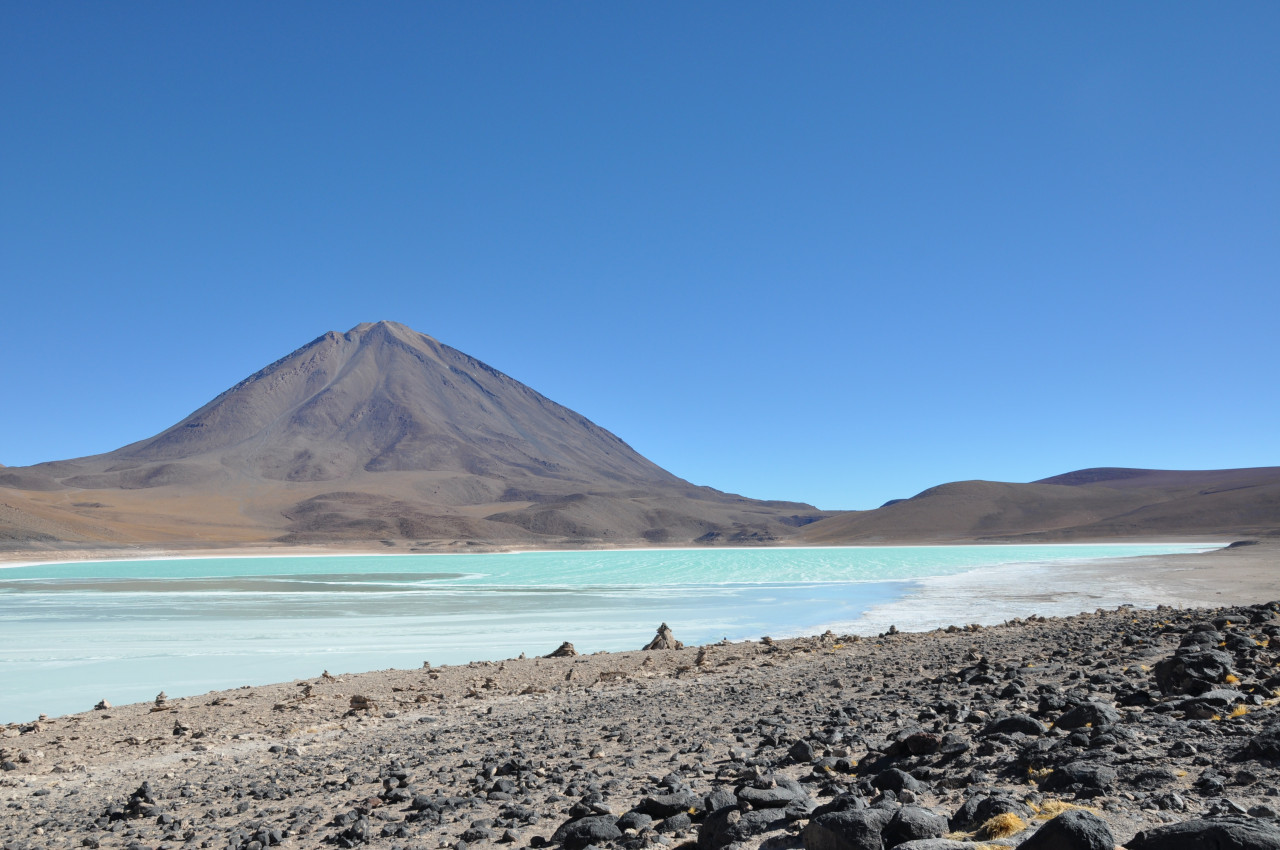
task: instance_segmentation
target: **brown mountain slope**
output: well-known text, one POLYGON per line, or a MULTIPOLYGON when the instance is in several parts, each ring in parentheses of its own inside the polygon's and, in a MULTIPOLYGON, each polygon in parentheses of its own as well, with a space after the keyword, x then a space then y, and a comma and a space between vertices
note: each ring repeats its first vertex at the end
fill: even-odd
POLYGON ((941 542, 968 540, 1079 540, 1130 537, 1225 537, 1280 534, 1280 467, 1250 469, 1190 471, 1100 468, 1078 471, 1027 484, 978 481, 957 482, 931 488, 915 496, 874 510, 837 515, 804 528, 798 537, 806 543, 941 542))
POLYGON ((1271 484, 1280 479, 1280 467, 1263 467, 1217 470, 1166 470, 1102 467, 1080 470, 1040 480, 1032 483, 1074 486, 1094 484, 1114 489, 1152 488, 1170 490, 1221 490, 1271 484))
POLYGON ((5 527, 15 540, 25 529, 40 540, 167 543, 356 541, 383 540, 393 544, 478 540, 532 545, 588 542, 773 541, 786 536, 802 523, 825 516, 806 504, 757 502, 687 483, 642 457, 613 434, 485 364, 400 324, 382 321, 324 335, 236 385, 176 425, 155 436, 102 455, 0 470, 0 498, 12 511, 5 527))

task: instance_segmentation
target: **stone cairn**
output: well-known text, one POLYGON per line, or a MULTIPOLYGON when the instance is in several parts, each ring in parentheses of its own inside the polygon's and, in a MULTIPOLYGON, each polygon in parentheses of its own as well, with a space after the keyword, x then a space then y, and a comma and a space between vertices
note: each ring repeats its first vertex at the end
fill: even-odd
POLYGON ((678 650, 684 647, 683 643, 675 639, 672 631, 665 622, 658 627, 656 635, 647 645, 643 647, 643 651, 664 650, 678 650))

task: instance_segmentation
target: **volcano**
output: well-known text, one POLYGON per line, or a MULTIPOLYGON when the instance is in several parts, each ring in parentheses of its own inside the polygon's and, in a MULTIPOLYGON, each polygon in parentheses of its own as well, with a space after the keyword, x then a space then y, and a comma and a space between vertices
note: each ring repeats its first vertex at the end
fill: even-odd
POLYGON ((492 543, 570 544, 607 543, 764 543, 777 541, 825 515, 806 504, 757 501, 690 484, 646 459, 614 434, 473 357, 400 324, 384 321, 325 334, 237 384, 162 433, 102 455, 1 470, 0 534, 15 543, 189 543, 382 541, 389 546, 444 546, 492 543))

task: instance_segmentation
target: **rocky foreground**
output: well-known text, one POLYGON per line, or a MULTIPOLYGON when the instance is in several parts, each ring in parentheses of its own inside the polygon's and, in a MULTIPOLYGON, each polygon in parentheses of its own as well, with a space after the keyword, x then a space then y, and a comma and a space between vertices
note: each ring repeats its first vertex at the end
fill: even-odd
POLYGON ((835 636, 677 648, 668 631, 642 652, 580 656, 563 646, 556 657, 338 676, 95 711, 5 728, 0 743, 0 847, 255 848, 267 847, 476 848, 486 846, 714 850, 730 846, 822 850, 943 850, 1020 844, 1029 850, 1280 848, 1280 603, 1214 610, 1124 609, 1074 617, 864 638, 835 636))

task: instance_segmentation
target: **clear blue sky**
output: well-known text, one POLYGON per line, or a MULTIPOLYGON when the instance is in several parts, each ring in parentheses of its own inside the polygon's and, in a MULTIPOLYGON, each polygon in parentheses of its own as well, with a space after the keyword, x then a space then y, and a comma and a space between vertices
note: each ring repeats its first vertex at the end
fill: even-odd
POLYGON ((0 399, 0 463, 16 465, 102 452, 161 431, 247 375, 328 330, 393 318, 481 359, 610 429, 651 459, 689 480, 754 497, 806 500, 825 508, 865 508, 953 479, 1029 480, 1091 465, 1203 469, 1280 463, 1280 3, 750 3, 717 3, 0 3, 0 399))

